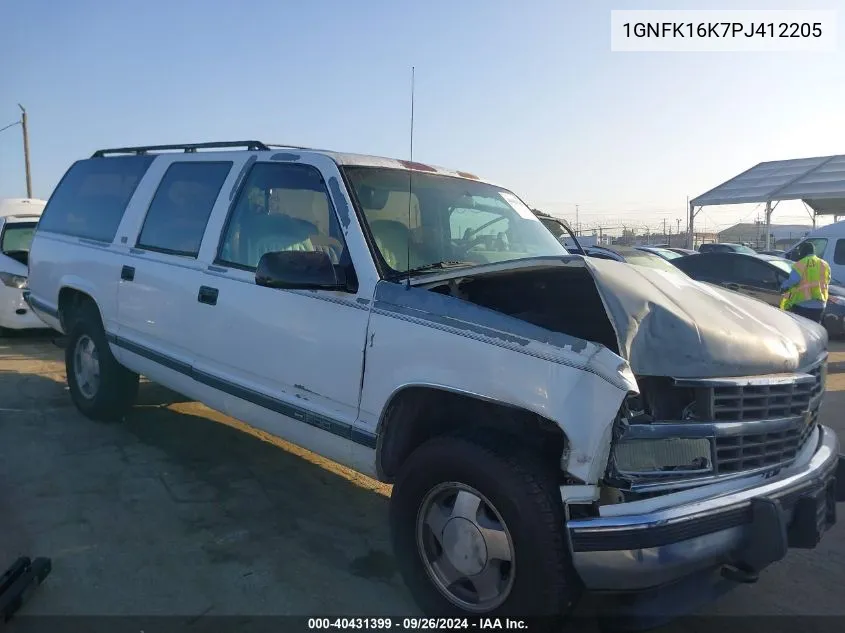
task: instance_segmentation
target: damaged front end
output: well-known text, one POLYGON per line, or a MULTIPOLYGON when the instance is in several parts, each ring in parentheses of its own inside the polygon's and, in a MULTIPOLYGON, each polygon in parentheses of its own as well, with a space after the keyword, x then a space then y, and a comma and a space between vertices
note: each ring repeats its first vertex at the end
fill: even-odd
POLYGON ((674 379, 670 378, 637 377, 641 392, 627 397, 615 422, 609 462, 603 481, 619 502, 630 502, 696 486, 764 473, 773 475, 793 461, 817 430, 819 408, 825 387, 827 357, 824 353, 812 364, 792 373, 731 378, 674 379))
POLYGON ((609 447, 610 461, 593 464, 584 483, 602 485, 602 504, 641 499, 715 482, 762 473, 773 473, 792 462, 814 434, 824 386, 827 338, 823 327, 736 293, 728 293, 693 280, 682 273, 588 258, 539 258, 487 266, 480 270, 448 273, 424 286, 434 294, 448 295, 506 315, 516 320, 494 320, 486 312, 473 315, 478 321, 484 316, 495 329, 516 333, 538 344, 571 349, 598 345, 614 353, 636 384, 614 419, 590 420, 591 431, 570 426, 563 411, 559 422, 582 460, 590 450, 594 461, 603 460, 609 447))

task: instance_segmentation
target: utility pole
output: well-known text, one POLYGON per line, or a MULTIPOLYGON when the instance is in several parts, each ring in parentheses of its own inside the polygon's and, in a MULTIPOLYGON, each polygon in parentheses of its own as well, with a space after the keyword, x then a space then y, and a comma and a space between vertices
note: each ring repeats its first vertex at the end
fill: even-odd
POLYGON ((579 210, 579 206, 580 205, 576 204, 576 235, 580 235, 580 229, 579 210))
POLYGON ((28 124, 27 113, 24 107, 20 104, 18 104, 22 114, 21 122, 23 134, 24 155, 27 193, 27 198, 32 198, 32 189, 29 148, 28 133, 28 124))
POLYGON ((680 234, 680 218, 676 218, 677 228, 677 233, 680 234))
POLYGON ((663 234, 664 238, 667 234, 666 229, 666 220, 664 217, 663 224, 663 234))

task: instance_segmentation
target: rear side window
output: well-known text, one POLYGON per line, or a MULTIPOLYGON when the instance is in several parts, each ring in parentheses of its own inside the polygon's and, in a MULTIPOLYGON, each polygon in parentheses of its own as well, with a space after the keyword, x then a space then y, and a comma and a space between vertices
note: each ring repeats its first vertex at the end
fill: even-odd
POLYGON ((845 265, 845 239, 838 239, 836 242, 833 259, 835 264, 841 265, 845 265))
POLYGON ((127 206, 141 179, 155 158, 150 156, 123 156, 111 158, 97 158, 78 161, 67 172, 52 195, 40 219, 38 230, 51 232, 110 243, 113 239, 127 206))
POLYGON ((178 255, 197 257, 207 222, 221 188, 232 166, 232 162, 175 162, 167 170, 153 198, 137 242, 137 247, 178 255))

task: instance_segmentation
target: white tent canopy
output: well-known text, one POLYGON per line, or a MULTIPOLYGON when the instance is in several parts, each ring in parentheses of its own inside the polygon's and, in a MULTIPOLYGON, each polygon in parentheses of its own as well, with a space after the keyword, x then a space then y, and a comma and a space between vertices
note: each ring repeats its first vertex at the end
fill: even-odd
POLYGON ((769 228, 771 223, 772 203, 787 200, 801 200, 817 215, 845 215, 845 155, 763 162, 740 174, 690 201, 690 228, 689 241, 693 241, 693 227, 696 209, 706 206, 753 203, 766 203, 767 247, 769 243, 769 228))

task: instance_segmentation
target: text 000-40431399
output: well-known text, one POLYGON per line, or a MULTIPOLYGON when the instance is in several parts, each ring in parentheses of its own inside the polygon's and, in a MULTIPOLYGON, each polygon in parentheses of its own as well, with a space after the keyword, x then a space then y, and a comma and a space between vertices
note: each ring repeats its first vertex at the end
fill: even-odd
POLYGON ((773 10, 769 11, 743 10, 706 11, 666 10, 613 10, 611 14, 611 50, 621 52, 747 52, 834 51, 837 47, 837 12, 824 10, 773 10))

